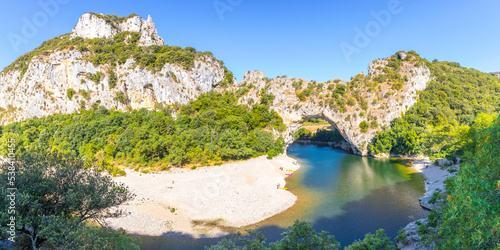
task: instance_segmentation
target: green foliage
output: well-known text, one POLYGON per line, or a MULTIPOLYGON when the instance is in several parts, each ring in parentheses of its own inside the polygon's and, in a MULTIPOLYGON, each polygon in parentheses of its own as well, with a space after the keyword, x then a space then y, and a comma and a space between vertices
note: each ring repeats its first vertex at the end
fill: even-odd
POLYGON ((333 130, 319 129, 314 133, 313 133, 308 130, 304 128, 300 128, 294 135, 294 138, 300 140, 307 140, 323 142, 336 142, 343 141, 344 139, 342 135, 337 130, 333 130))
POLYGON ((407 239, 406 232, 406 230, 404 229, 400 229, 402 230, 399 230, 396 239, 395 237, 396 242, 400 242, 405 245, 407 245, 409 243, 407 239))
POLYGON ((441 194, 441 190, 439 189, 437 189, 433 194, 431 198, 430 200, 429 198, 429 203, 434 204, 439 200, 441 199, 443 195, 441 194))
POLYGON ((13 63, 8 66, 4 68, 2 72, 8 72, 14 70, 21 70, 21 78, 23 77, 28 68, 29 64, 34 56, 46 56, 55 51, 56 50, 60 50, 71 49, 76 48, 79 44, 83 44, 84 40, 81 38, 68 39, 71 37, 67 34, 52 39, 44 42, 38 47, 32 51, 25 54, 17 58, 13 63))
POLYGON ((108 213, 107 208, 119 205, 131 199, 133 196, 123 184, 117 184, 109 177, 85 168, 83 162, 77 159, 65 157, 54 153, 19 153, 16 161, 3 163, 1 167, 0 176, 1 198, 0 207, 0 222, 6 226, 8 219, 8 190, 9 167, 13 166, 15 170, 16 199, 16 234, 18 238, 27 237, 30 241, 20 241, 16 243, 20 249, 61 248, 67 249, 83 243, 86 239, 93 238, 92 247, 112 249, 122 246, 128 249, 138 249, 133 243, 122 234, 106 229, 98 229, 88 228, 82 223, 91 219, 97 221, 107 217, 120 216, 120 211, 108 213), (103 244, 98 244, 99 240, 103 244))
POLYGON ((367 132, 367 131, 369 127, 369 125, 367 121, 362 121, 359 125, 359 126, 361 130, 362 133, 367 132))
POLYGON ((219 86, 224 87, 226 87, 233 84, 234 78, 233 73, 230 71, 225 67, 224 68, 224 74, 225 74, 224 78, 219 84, 219 86))
POLYGON ((339 142, 344 140, 343 136, 342 136, 338 130, 333 130, 319 129, 312 135, 311 139, 312 141, 329 142, 339 142))
POLYGON ((261 232, 254 230, 247 230, 249 237, 242 237, 241 233, 237 233, 234 241, 225 239, 221 240, 218 244, 205 248, 211 250, 234 249, 246 250, 249 249, 323 249, 340 249, 340 244, 335 239, 335 237, 327 234, 329 233, 323 231, 319 233, 314 230, 310 222, 296 220, 287 232, 282 233, 283 238, 277 242, 267 243, 265 236, 261 232))
MULTIPOLYGON (((71 39, 69 34, 62 35, 44 42, 37 48, 19 57, 10 65, 4 68, 3 72, 8 72, 14 70, 20 70, 22 78, 28 67, 31 61, 34 56, 46 56, 55 51, 79 51, 83 53, 85 58, 95 65, 108 64, 112 66, 125 63, 127 59, 133 58, 136 65, 148 68, 155 71, 161 70, 166 63, 182 65, 186 69, 193 67, 195 59, 207 56, 213 58, 212 52, 199 52, 191 47, 182 48, 177 46, 157 45, 146 47, 139 46, 138 43, 141 35, 140 32, 122 32, 111 38, 105 38, 85 39, 78 37, 71 39)), ((114 25, 127 18, 111 15, 107 15, 103 16, 110 24, 114 25)), ((233 74, 227 71, 225 80, 233 74)), ((102 79, 94 80, 97 84, 102 79)))
POLYGON ((77 92, 82 95, 82 97, 88 100, 90 99, 90 94, 86 91, 82 89, 81 89, 77 92))
POLYGON ((10 124, 3 128, 3 135, 0 139, 0 146, 5 153, 8 136, 15 136, 20 151, 45 150, 56 151, 64 154, 82 158, 97 170, 106 171, 113 175, 124 175, 123 171, 115 167, 125 162, 142 166, 149 166, 197 164, 206 164, 223 160, 241 160, 267 154, 281 154, 285 145, 282 138, 274 139, 272 133, 268 131, 272 128, 282 131, 284 127, 282 120, 276 112, 269 110, 269 104, 256 104, 251 108, 237 104, 237 100, 232 93, 209 92, 181 107, 176 119, 173 118, 168 110, 160 111, 136 110, 130 113, 106 109, 102 106, 87 110, 81 110, 80 113, 61 115, 57 114, 41 118, 33 118, 21 122, 10 124))
POLYGON ((116 91, 116 94, 114 98, 114 100, 119 102, 123 104, 128 104, 129 102, 129 100, 127 96, 122 91, 118 91, 117 93, 116 91))
POLYGON ((112 70, 111 70, 108 72, 109 76, 109 81, 108 79, 109 84, 109 88, 112 89, 116 87, 117 81, 117 77, 114 71, 112 70))
POLYGON ((500 243, 500 160, 498 156, 500 152, 500 119, 497 118, 490 127, 475 130, 473 139, 474 143, 467 149, 472 156, 470 161, 461 164, 459 172, 447 182, 447 191, 448 197, 444 203, 438 223, 436 238, 436 249, 499 249, 500 243))
POLYGON ((304 140, 310 140, 313 134, 312 132, 304 128, 300 128, 297 132, 294 133, 294 137, 295 139, 304 140))
POLYGON ((396 245, 392 242, 391 242, 390 238, 385 235, 385 231, 382 229, 378 229, 375 234, 368 233, 362 241, 357 240, 349 246, 346 247, 345 250, 350 250, 381 249, 388 250, 393 249, 397 249, 396 245))
POLYGON ((68 88, 67 91, 67 95, 68 99, 72 99, 72 98, 76 93, 76 91, 74 89, 70 88, 68 88))
POLYGON ((99 71, 93 74, 88 74, 87 78, 90 80, 94 81, 95 84, 99 84, 102 79, 104 78, 104 74, 101 72, 99 71))

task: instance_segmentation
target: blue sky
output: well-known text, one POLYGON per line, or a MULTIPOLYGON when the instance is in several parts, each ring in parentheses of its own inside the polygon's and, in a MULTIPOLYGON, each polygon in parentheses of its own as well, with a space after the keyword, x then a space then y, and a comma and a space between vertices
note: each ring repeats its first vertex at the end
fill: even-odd
POLYGON ((337 78, 349 79, 353 75, 367 71, 367 65, 372 60, 389 56, 400 50, 414 50, 425 58, 460 62, 462 66, 474 68, 485 72, 500 71, 500 14, 500 1, 435 1, 413 0, 354 1, 242 0, 193 0, 137 1, 57 0, 23 1, 4 1, 0 13, 0 68, 7 66, 19 56, 37 47, 44 41, 71 31, 81 15, 86 12, 92 12, 125 16, 133 12, 145 18, 150 14, 157 25, 159 33, 168 45, 191 46, 201 51, 212 51, 217 58, 223 60, 240 82, 247 70, 263 70, 269 78, 284 75, 322 81, 337 78), (23 34, 26 19, 36 25, 36 31, 23 34), (23 38, 14 46, 10 39, 16 36, 23 38), (48 10, 39 3, 53 3, 48 10), (362 34, 355 32, 360 29, 362 34))

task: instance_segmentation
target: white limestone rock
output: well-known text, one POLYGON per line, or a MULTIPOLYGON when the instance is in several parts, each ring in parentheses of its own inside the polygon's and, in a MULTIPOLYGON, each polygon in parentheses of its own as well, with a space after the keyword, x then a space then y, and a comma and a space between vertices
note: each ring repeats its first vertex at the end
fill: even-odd
POLYGON ((108 22, 102 18, 102 14, 86 13, 80 17, 79 21, 71 33, 71 38, 80 37, 87 39, 100 38, 111 38, 119 33, 127 31, 134 32, 140 32, 141 36, 139 42, 139 46, 163 45, 164 41, 158 34, 155 24, 149 15, 147 21, 138 16, 133 16, 126 19, 120 23, 114 23, 108 22))

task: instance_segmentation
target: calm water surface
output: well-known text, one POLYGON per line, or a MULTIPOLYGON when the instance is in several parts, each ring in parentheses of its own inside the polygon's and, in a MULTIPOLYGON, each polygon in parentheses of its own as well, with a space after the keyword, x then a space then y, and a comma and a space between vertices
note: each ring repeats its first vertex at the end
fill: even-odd
MULTIPOLYGON (((406 165, 406 161, 395 159, 379 159, 357 156, 325 146, 293 144, 288 147, 288 155, 298 161, 301 167, 292 177, 287 178, 287 189, 299 197, 296 204, 286 211, 257 224, 249 226, 243 229, 253 229, 257 228, 265 234, 269 241, 275 241, 280 239, 280 234, 293 224, 295 220, 307 220, 312 222, 315 229, 329 231, 344 246, 351 244, 355 239, 363 239, 365 234, 369 232, 373 233, 379 228, 383 228, 392 239, 397 235, 397 231, 412 221, 427 216, 428 212, 420 207, 417 198, 424 194, 424 177, 406 165)), ((139 236, 142 242, 141 249, 202 249, 208 245, 216 244, 220 239, 193 239, 189 237, 157 237, 139 236)))

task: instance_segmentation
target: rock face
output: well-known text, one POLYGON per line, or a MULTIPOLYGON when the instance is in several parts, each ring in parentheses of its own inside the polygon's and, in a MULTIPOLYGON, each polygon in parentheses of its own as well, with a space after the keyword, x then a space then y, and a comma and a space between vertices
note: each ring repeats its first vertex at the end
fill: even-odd
POLYGON ((11 111, 8 116, 1 120, 3 124, 60 112, 64 114, 78 111, 82 107, 89 108, 92 104, 97 103, 106 107, 122 110, 146 108, 153 109, 156 103, 171 104, 176 102, 183 104, 210 90, 224 78, 224 69, 217 60, 208 57, 195 60, 195 66, 188 70, 179 65, 171 64, 166 64, 161 71, 154 73, 149 70, 134 65, 134 60, 129 58, 125 64, 113 67, 109 65, 102 65, 96 66, 84 59, 84 55, 77 51, 68 51, 66 52, 57 52, 45 57, 41 56, 34 57, 22 79, 20 79, 20 71, 11 71, 0 75, 0 107, 11 111), (110 68, 115 70, 117 78, 117 86, 110 89, 110 76, 106 73, 110 68), (89 79, 87 75, 101 72, 105 75, 99 83, 89 79), (121 90, 129 100, 128 104, 121 103, 115 98, 121 90), (70 99, 67 94, 70 88, 77 93, 70 99), (83 93, 88 93, 87 99, 83 93))
POLYGON ((121 32, 127 31, 134 32, 141 32, 141 37, 138 44, 142 46, 159 45, 163 45, 164 41, 158 34, 155 24, 149 15, 147 21, 138 16, 132 16, 118 23, 119 22, 106 21, 103 14, 87 13, 81 16, 77 24, 73 29, 71 36, 72 38, 76 37, 89 38, 111 38, 121 32))
MULTIPOLYGON (((409 60, 403 62, 398 73, 407 80, 403 82, 399 90, 395 90, 387 83, 379 83, 377 88, 371 89, 361 85, 352 88, 351 93, 358 93, 365 103, 364 109, 358 102, 345 105, 343 110, 333 104, 340 99, 347 104, 352 97, 344 94, 332 99, 333 90, 340 86, 348 87, 347 83, 339 79, 323 83, 309 81, 305 79, 281 77, 269 80, 262 71, 247 72, 243 80, 235 89, 241 89, 246 88, 247 92, 239 98, 239 102, 243 104, 252 105, 260 100, 262 88, 265 93, 274 95, 275 99, 271 106, 283 119, 287 127, 286 132, 279 134, 284 137, 287 143, 291 143, 294 139, 293 134, 301 127, 303 120, 311 118, 324 118, 341 133, 345 140, 350 143, 352 152, 362 155, 368 155, 367 145, 384 126, 389 126, 392 120, 401 116, 404 112, 415 104, 418 96, 417 92, 425 89, 427 84, 431 79, 430 70, 422 63, 409 60), (369 124, 377 121, 378 127, 369 126, 364 132, 360 124, 365 121, 369 124), (310 95, 306 99, 299 100, 300 92, 309 91, 310 95)), ((385 74, 384 69, 389 61, 388 60, 377 60, 370 63, 368 76, 362 75, 355 76, 362 82, 367 82, 381 74, 385 74)))
POLYGON ((406 235, 404 242, 397 241, 396 243, 398 248, 398 249, 405 250, 411 250, 416 249, 429 250, 434 248, 433 245, 428 247, 424 246, 423 245, 420 241, 421 237, 418 232, 418 224, 424 224, 428 223, 428 219, 424 218, 410 223, 404 228, 406 235))
POLYGON ((492 76, 500 77, 500 72, 493 72, 489 74, 493 75, 492 76))
MULTIPOLYGON (((83 52, 67 49, 63 51, 56 50, 47 55, 40 54, 33 57, 29 63, 26 71, 16 70, 5 71, 0 74, 0 109, 1 124, 6 124, 34 117, 39 117, 56 113, 71 113, 83 108, 89 109, 93 105, 102 105, 109 109, 125 110, 145 108, 152 109, 158 104, 185 103, 212 89, 224 79, 224 67, 219 61, 210 56, 201 56, 194 60, 194 67, 186 68, 180 65, 166 63, 160 70, 155 72, 134 64, 134 60, 130 58, 123 64, 111 65, 107 64, 95 65, 88 61, 91 52, 83 52), (114 72, 116 76, 115 84, 111 84, 109 72, 114 72), (91 77, 100 74, 101 77, 91 77)), ((106 22, 102 15, 87 13, 81 17, 78 23, 73 30, 71 37, 98 38, 106 38, 111 37, 119 32, 127 31, 142 32, 141 41, 143 46, 163 44, 163 40, 158 35, 151 17, 145 20, 137 16, 131 16, 119 24, 106 22)))

